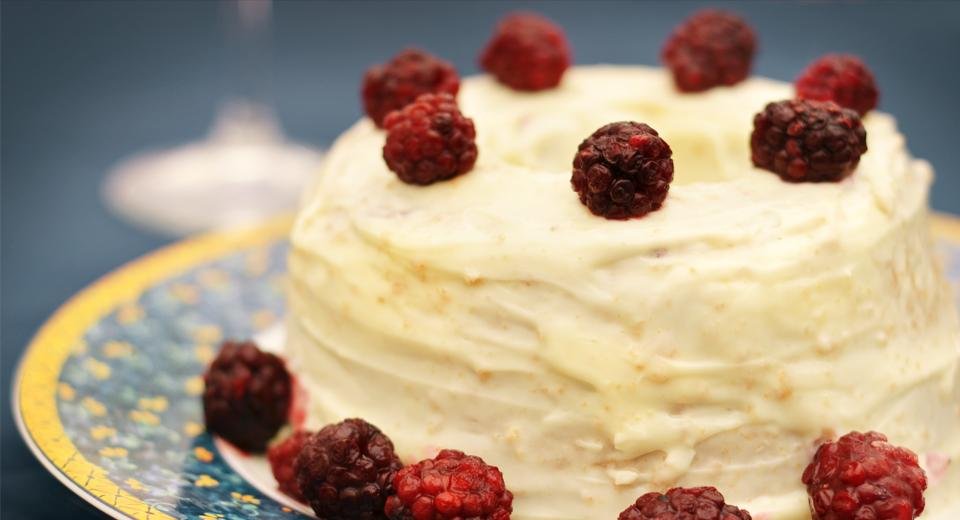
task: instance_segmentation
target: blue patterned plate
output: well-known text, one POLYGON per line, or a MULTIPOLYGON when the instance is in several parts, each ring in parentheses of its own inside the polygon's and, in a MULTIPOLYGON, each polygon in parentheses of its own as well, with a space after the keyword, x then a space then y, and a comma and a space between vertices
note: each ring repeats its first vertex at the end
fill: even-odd
MULTIPOLYGON (((303 510, 276 492, 264 459, 243 456, 204 433, 200 395, 203 388, 201 373, 223 338, 269 337, 284 312, 283 280, 290 219, 282 219, 251 231, 206 236, 175 244, 124 266, 73 297, 40 329, 23 356, 13 388, 13 411, 24 439, 46 468, 72 490, 111 517, 145 519, 290 519, 303 516, 303 510)), ((950 278, 960 286, 960 220, 936 216, 933 225, 945 251, 950 278)))

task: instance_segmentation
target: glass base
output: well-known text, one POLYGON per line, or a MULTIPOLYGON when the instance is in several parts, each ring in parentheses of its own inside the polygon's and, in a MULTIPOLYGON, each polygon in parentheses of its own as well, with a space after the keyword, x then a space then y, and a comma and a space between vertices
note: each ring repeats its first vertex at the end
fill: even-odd
POLYGON ((123 219, 154 231, 177 236, 212 230, 239 227, 295 210, 322 157, 319 151, 284 140, 272 116, 264 108, 244 103, 234 103, 222 111, 208 139, 171 149, 135 156, 120 163, 108 175, 103 188, 103 196, 108 207, 123 219))

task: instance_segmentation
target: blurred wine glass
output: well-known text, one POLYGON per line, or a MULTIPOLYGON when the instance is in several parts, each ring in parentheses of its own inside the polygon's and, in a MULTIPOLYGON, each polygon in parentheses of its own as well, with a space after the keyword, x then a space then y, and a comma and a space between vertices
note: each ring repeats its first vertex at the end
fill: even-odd
POLYGON ((208 230, 238 227, 294 210, 313 170, 317 167, 322 156, 320 151, 286 140, 269 98, 273 92, 270 68, 272 2, 268 0, 224 0, 222 5, 230 56, 228 78, 231 82, 231 96, 224 100, 207 138, 170 149, 140 154, 124 160, 115 166, 104 181, 103 194, 107 206, 122 219, 165 234, 180 236, 208 230))

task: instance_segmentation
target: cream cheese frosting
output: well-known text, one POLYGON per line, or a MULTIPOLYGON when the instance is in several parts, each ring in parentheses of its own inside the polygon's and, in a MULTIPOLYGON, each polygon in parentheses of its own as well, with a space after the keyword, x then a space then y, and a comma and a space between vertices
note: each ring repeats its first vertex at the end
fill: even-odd
POLYGON ((537 93, 514 92, 483 76, 465 79, 458 98, 462 111, 476 122, 479 159, 471 173, 427 187, 403 185, 381 160, 384 133, 365 118, 340 137, 330 151, 292 231, 287 356, 309 394, 309 421, 315 426, 358 415, 390 434, 405 462, 433 456, 438 448, 462 449, 500 467, 515 497, 514 519, 612 519, 641 493, 673 486, 714 485, 733 503, 769 520, 809 519, 801 473, 819 438, 852 430, 877 430, 917 452, 931 477, 927 516, 946 510, 960 486, 960 323, 927 230, 927 195, 933 174, 929 164, 911 157, 891 115, 873 112, 864 118, 869 148, 854 174, 840 183, 790 184, 751 165, 748 140, 754 114, 768 102, 792 97, 791 85, 760 78, 694 95, 676 93, 666 71, 642 67, 594 66, 570 68, 559 88, 537 93), (578 143, 603 124, 623 120, 646 122, 674 148, 675 179, 663 208, 640 219, 613 222, 590 214, 570 187, 571 163, 578 143))

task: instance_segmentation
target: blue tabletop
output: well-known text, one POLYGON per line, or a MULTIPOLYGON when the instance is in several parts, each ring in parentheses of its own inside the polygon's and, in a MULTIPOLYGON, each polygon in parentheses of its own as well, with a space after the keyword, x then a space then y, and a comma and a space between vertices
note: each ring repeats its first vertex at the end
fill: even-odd
MULTIPOLYGON (((2 391, 7 404, 12 371, 26 343, 45 318, 70 295, 120 264, 160 246, 170 240, 126 226, 107 213, 99 199, 100 180, 117 160, 137 151, 174 145, 204 136, 221 100, 242 91, 251 79, 242 76, 220 2, 34 2, 6 0, 2 3, 2 166, 2 281, 2 391)), ((859 53, 874 71, 882 91, 881 108, 896 115, 914 154, 932 161, 939 175, 931 197, 935 209, 960 213, 960 158, 956 143, 960 72, 955 58, 960 49, 960 3, 911 3, 789 4, 743 3, 723 5, 745 15, 757 29, 761 48, 754 69, 758 74, 791 81, 810 60, 830 50, 859 53)), ((290 137, 322 147, 360 116, 358 79, 369 64, 384 60, 404 45, 417 44, 454 62, 463 75, 476 72, 475 58, 497 17, 519 5, 507 3, 320 3, 280 1, 273 6, 272 57, 255 71, 253 83, 270 86, 269 94, 290 137)), ((659 46, 673 25, 702 4, 685 2, 655 3, 556 2, 524 5, 546 13, 565 27, 579 63, 657 63, 659 46)), ((17 435, 8 406, 2 406, 2 491, 0 512, 4 518, 92 518, 99 515, 40 468, 17 435)))

